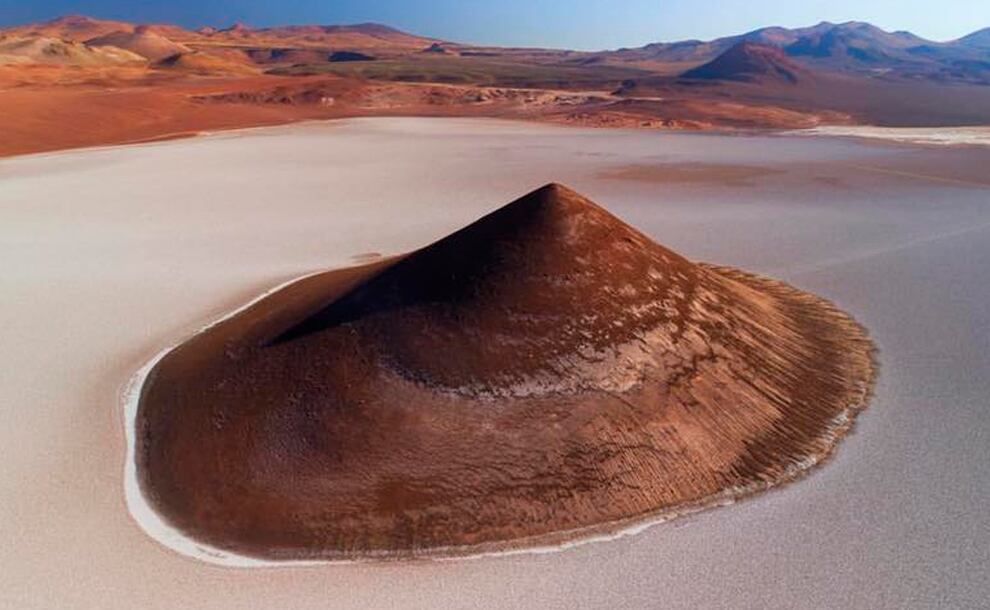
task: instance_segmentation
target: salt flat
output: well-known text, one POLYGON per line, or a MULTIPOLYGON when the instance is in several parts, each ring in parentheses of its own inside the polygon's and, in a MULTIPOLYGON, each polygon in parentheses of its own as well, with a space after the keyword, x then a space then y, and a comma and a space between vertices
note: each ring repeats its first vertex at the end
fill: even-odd
POLYGON ((7 607, 402 607, 445 608, 482 607, 980 607, 989 596, 990 520, 983 503, 990 494, 990 359, 990 178, 990 150, 893 146, 830 138, 702 135, 575 129, 496 121, 445 119, 362 119, 223 134, 188 140, 0 160, 0 317, 5 341, 0 356, 4 462, 0 475, 0 515, 5 543, 0 551, 0 605, 7 607), (198 563, 158 546, 129 519, 123 496, 124 436, 120 400, 124 385, 143 361, 211 320, 286 279, 376 253, 393 253, 421 246, 549 180, 581 190, 661 243, 697 259, 768 273, 834 300, 869 328, 881 350, 877 396, 830 463, 796 484, 736 505, 653 527, 635 536, 551 553, 437 562, 235 570, 198 563))
POLYGON ((990 146, 990 128, 980 126, 966 127, 904 128, 851 125, 849 126, 825 126, 809 129, 802 132, 794 132, 809 135, 826 135, 876 139, 917 144, 990 146))

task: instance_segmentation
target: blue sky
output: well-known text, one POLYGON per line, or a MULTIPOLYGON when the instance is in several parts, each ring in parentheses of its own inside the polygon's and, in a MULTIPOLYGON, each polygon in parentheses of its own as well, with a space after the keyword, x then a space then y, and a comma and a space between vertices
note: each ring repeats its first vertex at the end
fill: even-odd
POLYGON ((257 26, 293 23, 345 23, 377 21, 416 33, 460 41, 509 45, 529 45, 592 49, 638 46, 652 41, 692 38, 706 39, 743 32, 767 25, 802 26, 823 21, 865 20, 890 30, 905 29, 935 40, 949 40, 990 25, 990 0, 611 0, 507 0, 497 1, 463 0, 15 0, 0 0, 0 25, 47 19, 67 12, 134 21, 165 21, 190 26, 225 25, 238 20, 257 26))

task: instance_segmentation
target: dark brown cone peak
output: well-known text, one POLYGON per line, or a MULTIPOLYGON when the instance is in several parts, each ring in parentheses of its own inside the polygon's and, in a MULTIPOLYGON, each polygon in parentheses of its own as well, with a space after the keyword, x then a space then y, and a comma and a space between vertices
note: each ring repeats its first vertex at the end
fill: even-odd
POLYGON ((637 382, 644 366, 638 346, 643 333, 669 323, 693 292, 699 270, 681 257, 661 247, 575 191, 555 183, 533 191, 434 244, 408 255, 319 311, 282 332, 271 347, 290 341, 316 341, 343 328, 357 330, 376 358, 402 377, 445 391, 486 396, 571 392, 604 383, 617 390, 637 382))
POLYGON ((776 82, 794 84, 809 76, 808 71, 789 57, 779 47, 748 41, 742 41, 733 46, 710 62, 685 72, 682 76, 689 78, 776 82))
POLYGON ((578 192, 562 184, 554 182, 545 185, 507 204, 458 232, 472 232, 480 230, 488 225, 500 222, 525 224, 534 221, 542 221, 548 223, 560 222, 565 223, 578 217, 582 217, 611 225, 622 233, 633 233, 640 235, 638 231, 628 225, 605 209, 578 192))

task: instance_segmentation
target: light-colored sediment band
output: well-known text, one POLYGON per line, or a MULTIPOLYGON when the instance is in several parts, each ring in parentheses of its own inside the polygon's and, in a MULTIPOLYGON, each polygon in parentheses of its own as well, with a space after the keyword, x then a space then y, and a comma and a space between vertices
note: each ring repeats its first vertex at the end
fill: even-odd
POLYGON ((792 135, 815 136, 848 137, 903 143, 942 146, 990 146, 990 128, 982 126, 944 127, 883 127, 867 125, 829 125, 785 132, 792 135))

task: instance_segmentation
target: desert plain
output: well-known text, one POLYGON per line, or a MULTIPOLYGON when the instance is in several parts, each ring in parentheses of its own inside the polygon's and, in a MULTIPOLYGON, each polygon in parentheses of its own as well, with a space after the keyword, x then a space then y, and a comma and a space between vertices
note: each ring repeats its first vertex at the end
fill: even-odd
POLYGON ((226 607, 487 607, 494 605, 524 607, 979 607, 990 594, 984 571, 990 556, 990 524, 982 502, 990 493, 986 408, 990 311, 988 149, 977 146, 933 146, 821 136, 696 134, 578 128, 484 119, 375 118, 344 120, 211 134, 191 139, 30 155, 0 160, 1 317, 6 336, 0 369, 7 424, 0 433, 6 453, 0 520, 5 529, 0 602, 9 607, 226 607), (724 263, 776 277, 833 301, 867 327, 879 350, 880 373, 871 405, 826 465, 795 483, 722 509, 711 510, 602 541, 530 552, 441 561, 235 569, 209 565, 175 553, 149 538, 128 513, 122 486, 126 453, 123 402, 131 376, 151 357, 277 284, 308 273, 405 252, 425 245, 550 180, 570 184, 659 241, 693 260, 724 263))

